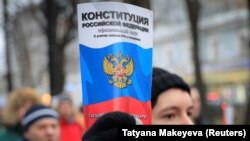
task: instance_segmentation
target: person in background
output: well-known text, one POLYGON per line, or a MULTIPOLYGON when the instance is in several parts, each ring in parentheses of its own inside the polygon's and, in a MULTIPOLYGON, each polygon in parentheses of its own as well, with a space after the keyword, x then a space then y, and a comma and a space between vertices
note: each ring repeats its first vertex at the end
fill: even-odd
POLYGON ((61 141, 81 141, 81 139, 83 132, 83 126, 76 120, 77 118, 73 103, 72 99, 69 94, 64 93, 60 95, 59 98, 57 109, 59 113, 59 120, 61 132, 61 141))
POLYGON ((76 121, 82 126, 80 127, 84 127, 84 115, 83 106, 80 106, 78 111, 76 113, 76 121))
POLYGON ((152 112, 152 124, 164 125, 173 124, 193 124, 193 122, 191 118, 192 116, 193 109, 193 105, 190 92, 190 88, 189 86, 182 78, 175 74, 169 72, 160 68, 155 67, 154 69, 153 67, 152 88, 152 96, 151 100, 152 112))
POLYGON ((38 104, 40 103, 40 99, 36 90, 32 88, 20 88, 11 92, 11 93, 8 98, 7 104, 3 112, 3 123, 5 127, 5 131, 0 134, 0 140, 3 141, 18 141, 21 139, 22 135, 22 131, 21 120, 22 120, 25 113, 32 105, 38 104))
POLYGON ((208 120, 205 118, 204 117, 201 113, 201 103, 200 94, 197 88, 193 87, 191 89, 191 95, 193 103, 193 112, 192 116, 193 120, 196 125, 207 124, 209 124, 208 120))
POLYGON ((0 96, 0 129, 3 125, 3 117, 2 119, 3 115, 3 110, 5 109, 6 105, 6 98, 2 96, 0 96))
POLYGON ((27 111, 24 117, 21 122, 24 133, 23 134, 23 140, 21 141, 60 141, 60 130, 58 118, 58 113, 53 109, 49 107, 42 105, 34 105, 27 111))

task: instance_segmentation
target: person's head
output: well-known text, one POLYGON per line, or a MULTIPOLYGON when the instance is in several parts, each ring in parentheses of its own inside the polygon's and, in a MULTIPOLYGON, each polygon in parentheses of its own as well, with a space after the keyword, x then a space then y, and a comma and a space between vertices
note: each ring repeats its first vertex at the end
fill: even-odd
POLYGON ((201 108, 200 94, 197 88, 193 87, 191 89, 191 95, 193 103, 193 108, 194 106, 193 111, 193 112, 192 116, 194 120, 198 118, 200 116, 201 108))
POLYGON ((152 110, 152 124, 193 124, 191 117, 193 106, 191 97, 190 92, 190 88, 188 85, 182 78, 175 74, 166 71, 160 68, 153 68, 152 89, 152 96, 151 100, 152 110))
POLYGON ((29 141, 59 141, 60 139, 60 130, 58 118, 58 114, 56 111, 49 107, 42 105, 34 105, 27 111, 21 123, 24 131, 24 137, 29 141))
POLYGON ((70 95, 66 94, 62 94, 59 98, 57 109, 59 113, 60 117, 68 119, 67 118, 73 117, 71 116, 74 114, 74 110, 72 98, 71 99, 70 95))
POLYGON ((5 124, 9 125, 13 125, 19 123, 22 119, 25 113, 32 105, 36 104, 40 104, 40 100, 39 95, 35 89, 31 88, 22 88, 12 91, 8 98, 8 101, 3 113, 3 120, 5 124))
POLYGON ((117 112, 112 112, 106 113, 96 120, 96 121, 84 134, 82 138, 82 141, 101 141, 105 140, 112 141, 118 141, 118 127, 124 125, 128 126, 137 125, 142 125, 142 121, 127 113, 116 111, 117 112))

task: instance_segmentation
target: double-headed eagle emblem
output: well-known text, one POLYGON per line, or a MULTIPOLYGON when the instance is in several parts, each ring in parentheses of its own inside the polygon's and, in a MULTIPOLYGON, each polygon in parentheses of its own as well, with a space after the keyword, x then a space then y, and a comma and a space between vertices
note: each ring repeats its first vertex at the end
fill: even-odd
POLYGON ((125 58, 120 52, 117 57, 111 54, 107 56, 104 57, 103 62, 103 68, 105 73, 106 73, 109 83, 119 88, 123 88, 132 83, 132 80, 129 78, 132 76, 134 69, 134 64, 133 59, 127 56, 125 58))

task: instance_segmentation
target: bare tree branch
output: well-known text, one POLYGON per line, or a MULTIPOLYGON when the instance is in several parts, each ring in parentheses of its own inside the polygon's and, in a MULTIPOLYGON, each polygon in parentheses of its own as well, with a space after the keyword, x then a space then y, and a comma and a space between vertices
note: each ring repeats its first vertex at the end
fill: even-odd
POLYGON ((209 118, 210 118, 209 110, 207 105, 206 96, 206 89, 203 78, 202 74, 201 65, 201 61, 199 51, 200 50, 199 43, 199 30, 198 26, 200 10, 200 4, 199 0, 186 0, 186 2, 188 13, 189 21, 190 25, 190 29, 192 37, 192 54, 193 58, 192 58, 194 66, 194 68, 195 74, 194 72, 195 78, 195 85, 201 95, 201 109, 203 115, 204 113, 204 117, 209 118))
POLYGON ((36 10, 40 8, 38 7, 41 5, 35 5, 31 4, 30 7, 31 15, 35 21, 38 21, 36 23, 40 26, 41 30, 45 36, 47 33, 46 31, 48 30, 47 27, 46 22, 43 21, 45 21, 43 17, 42 19, 42 15, 39 16, 40 13, 36 10))
POLYGON ((32 72, 30 56, 28 49, 27 39, 25 34, 24 33, 22 26, 18 21, 18 19, 15 19, 13 22, 15 30, 15 34, 13 36, 15 39, 17 45, 14 46, 17 51, 16 50, 17 56, 17 60, 19 65, 20 71, 20 75, 22 86, 29 86, 34 87, 32 76, 32 72))
POLYGON ((66 47, 67 43, 69 43, 74 37, 69 36, 72 34, 70 34, 71 30, 75 29, 76 27, 76 16, 75 18, 76 14, 76 0, 71 0, 70 3, 71 1, 72 12, 68 17, 66 21, 68 24, 66 28, 66 31, 65 31, 63 36, 61 40, 59 40, 58 45, 59 47, 64 48, 66 47))
POLYGON ((11 55, 10 50, 10 36, 9 19, 9 14, 7 9, 8 5, 8 4, 7 0, 3 0, 3 7, 4 23, 4 30, 5 36, 6 58, 7 73, 6 76, 7 82, 6 80, 7 84, 7 90, 8 92, 12 90, 13 89, 12 76, 11 58, 10 53, 11 55))

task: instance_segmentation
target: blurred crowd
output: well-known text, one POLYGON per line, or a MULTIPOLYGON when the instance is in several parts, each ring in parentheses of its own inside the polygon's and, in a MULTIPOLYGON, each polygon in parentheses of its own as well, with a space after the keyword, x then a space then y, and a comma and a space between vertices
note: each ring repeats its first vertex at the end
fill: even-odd
POLYGON ((1 102, 0 115, 0 141, 19 141, 26 140, 25 137, 32 138, 29 140, 40 141, 42 137, 44 141, 45 140, 55 140, 66 141, 72 140, 73 141, 80 141, 83 133, 83 112, 77 107, 75 107, 72 99, 70 94, 64 93, 60 94, 58 98, 58 102, 52 106, 53 105, 48 105, 42 102, 40 95, 35 89, 31 88, 20 88, 11 92, 8 96, 6 102, 1 102))
MULTIPOLYGON (((126 113, 114 112, 110 114, 108 113, 97 120, 86 132, 83 130, 84 126, 84 119, 82 107, 75 107, 71 95, 65 92, 58 95, 56 99, 57 102, 42 102, 40 95, 34 88, 21 88, 15 90, 8 95, 7 102, 1 104, 0 140, 3 141, 80 141, 83 139, 86 141, 116 140, 118 135, 116 128, 120 125, 126 124, 127 125, 138 125, 143 123, 140 120, 126 113)), ((184 125, 205 124, 209 124, 201 114, 201 109, 200 96, 196 88, 192 88, 179 76, 160 68, 153 68, 151 105, 152 111, 152 125, 184 125)))

